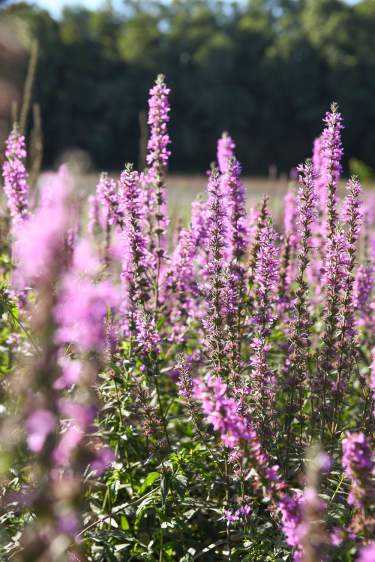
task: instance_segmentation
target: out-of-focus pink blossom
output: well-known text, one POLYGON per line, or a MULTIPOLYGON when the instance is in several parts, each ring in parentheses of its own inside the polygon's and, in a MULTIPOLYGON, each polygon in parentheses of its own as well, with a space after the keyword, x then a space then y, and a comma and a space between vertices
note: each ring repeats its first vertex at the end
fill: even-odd
POLYGON ((55 415, 47 409, 38 409, 30 414, 26 421, 27 442, 29 449, 36 453, 41 452, 44 446, 45 441, 48 435, 54 431, 57 423, 55 415))
POLYGON ((108 281, 102 281, 96 284, 85 278, 79 279, 68 275, 64 281, 60 299, 55 309, 55 318, 58 326, 55 339, 59 343, 72 343, 82 351, 99 350, 104 348, 105 342, 105 318, 108 310, 115 308, 120 302, 119 291, 108 281))

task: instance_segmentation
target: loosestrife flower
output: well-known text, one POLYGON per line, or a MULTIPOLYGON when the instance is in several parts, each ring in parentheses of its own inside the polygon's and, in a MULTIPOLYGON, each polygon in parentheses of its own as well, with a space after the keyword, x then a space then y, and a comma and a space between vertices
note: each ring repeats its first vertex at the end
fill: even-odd
POLYGON ((275 397, 275 386, 276 382, 275 375, 268 365, 267 356, 269 349, 268 339, 275 316, 276 289, 279 269, 277 248, 275 244, 277 236, 270 222, 268 220, 259 233, 257 257, 254 273, 254 300, 253 333, 250 344, 253 351, 250 361, 253 370, 250 375, 252 400, 262 432, 270 429, 270 416, 272 417, 273 408, 275 397), (267 420, 266 424, 262 422, 267 420))
POLYGON ((256 491, 262 489, 266 498, 275 501, 285 488, 285 484, 279 474, 279 466, 270 464, 270 459, 263 451, 256 430, 242 413, 242 404, 234 398, 228 396, 229 386, 218 376, 207 376, 204 381, 193 379, 193 396, 201 405, 207 420, 220 435, 221 440, 225 446, 233 450, 235 463, 237 458, 248 458, 252 469, 248 477, 252 479, 252 485, 256 491))
POLYGON ((298 227, 300 231, 300 240, 298 258, 298 272, 296 280, 296 287, 290 333, 289 355, 288 359, 290 376, 287 383, 291 387, 290 400, 287 414, 289 419, 293 419, 298 401, 296 396, 300 397, 302 390, 302 384, 308 371, 307 367, 308 361, 309 333, 311 326, 311 321, 307 306, 308 302, 308 284, 305 278, 306 271, 310 262, 312 229, 316 211, 316 195, 314 183, 315 177, 312 162, 308 160, 305 164, 298 167, 299 180, 298 201, 299 218, 298 227))
POLYGON ((332 415, 331 409, 333 405, 330 403, 328 389, 331 388, 335 393, 338 389, 337 382, 332 385, 332 371, 336 367, 339 360, 338 355, 338 337, 339 333, 342 293, 346 287, 347 272, 350 265, 350 260, 348 252, 348 244, 345 231, 341 228, 333 233, 327 243, 323 278, 325 287, 324 329, 322 339, 322 345, 319 354, 319 374, 317 378, 319 382, 321 391, 320 398, 325 402, 321 405, 321 409, 324 413, 321 417, 322 422, 325 423, 327 415, 332 415))
POLYGON ((355 325, 353 303, 354 271, 356 263, 357 245, 359 239, 361 223, 363 216, 363 212, 360 197, 362 190, 360 182, 354 177, 349 180, 347 187, 347 195, 344 204, 344 219, 348 225, 346 250, 347 252, 347 266, 343 281, 343 295, 342 299, 338 341, 338 352, 337 377, 335 391, 339 394, 336 398, 336 409, 340 406, 342 390, 346 385, 350 376, 354 360, 355 352, 354 347, 355 325))
POLYGON ((229 133, 224 132, 221 137, 218 141, 217 146, 217 160, 219 167, 220 173, 224 174, 227 170, 230 159, 234 157, 234 151, 236 146, 232 138, 227 134, 229 133))
POLYGON ((122 269, 122 276, 125 291, 124 308, 126 319, 124 327, 127 334, 135 335, 135 319, 137 308, 146 304, 151 297, 148 278, 151 268, 151 257, 148 251, 148 240, 143 228, 144 212, 138 172, 134 171, 131 165, 127 165, 120 178, 120 196, 121 204, 125 217, 125 222, 123 236, 124 247, 122 269))
POLYGON ((191 356, 187 358, 180 358, 176 366, 176 370, 178 378, 177 380, 178 392, 179 396, 181 397, 190 404, 193 397, 193 391, 194 387, 193 383, 193 379, 191 375, 191 370, 192 358, 191 356))
POLYGON ((276 246, 277 235, 271 223, 269 221, 260 232, 258 252, 257 253, 257 261, 255 269, 254 280, 256 296, 256 313, 254 319, 254 323, 260 330, 262 334, 267 335, 274 319, 274 310, 273 305, 275 294, 278 275, 278 252, 276 246))
POLYGON ((151 129, 151 134, 147 146, 148 150, 147 159, 147 165, 157 173, 159 173, 159 167, 166 167, 171 153, 169 149, 170 140, 167 129, 167 125, 170 119, 169 112, 170 114, 169 95, 170 91, 165 84, 165 79, 163 75, 159 75, 154 86, 150 89, 149 106, 148 123, 151 129))
POLYGON ((225 316, 223 308, 224 280, 225 264, 224 255, 224 251, 227 229, 226 216, 223 203, 223 196, 218 171, 215 169, 210 172, 208 184, 208 215, 207 220, 209 253, 205 275, 206 279, 204 290, 208 305, 208 318, 204 321, 207 341, 212 359, 216 368, 220 367, 224 359, 223 327, 225 320, 225 316))
POLYGON ((159 350, 161 339, 157 330, 154 317, 140 310, 138 310, 135 317, 135 326, 136 340, 139 346, 141 353, 149 354, 153 353, 157 354, 159 350))
POLYGON ((106 173, 102 173, 101 177, 96 189, 96 194, 98 202, 102 205, 105 210, 108 220, 111 225, 117 225, 121 227, 123 226, 124 216, 119 199, 119 188, 117 182, 111 178, 106 173))
POLYGON ((337 208, 337 189, 342 169, 341 161, 342 163, 343 151, 341 137, 343 126, 343 122, 341 114, 339 113, 337 103, 331 104, 331 111, 326 113, 324 120, 325 127, 320 138, 320 162, 318 166, 317 161, 317 155, 314 153, 314 163, 316 167, 313 172, 317 175, 316 181, 317 191, 320 207, 317 217, 320 222, 316 222, 314 226, 314 244, 317 254, 311 269, 312 279, 317 286, 317 294, 322 292, 325 286, 324 281, 322 284, 321 265, 327 252, 326 246, 334 246, 336 242, 335 235, 337 234, 339 219, 337 208))
POLYGON ((195 398, 201 402, 203 411, 207 418, 207 421, 212 424, 215 431, 219 431, 221 439, 225 446, 232 448, 236 447, 239 443, 241 439, 250 439, 251 433, 247 421, 240 413, 236 400, 227 396, 228 385, 224 383, 220 377, 216 377, 208 376, 204 382, 197 380, 193 380, 193 394, 195 398))
POLYGON ((337 205, 336 194, 338 184, 342 170, 343 147, 342 145, 341 134, 343 127, 342 115, 338 110, 338 105, 334 102, 331 106, 331 111, 326 113, 324 120, 325 126, 321 136, 321 153, 323 158, 321 173, 323 176, 326 187, 328 234, 329 240, 335 232, 338 217, 336 205, 337 205))
MULTIPOLYGON (((228 217, 228 234, 230 238, 230 242, 231 252, 230 258, 234 259, 238 265, 245 254, 247 246, 248 236, 248 231, 246 221, 246 196, 245 188, 241 180, 241 167, 239 162, 234 158, 229 158, 226 169, 221 179, 221 187, 223 195, 223 203, 226 208, 226 213, 228 217)), ((237 275, 242 274, 239 270, 237 275)))
POLYGON ((95 234, 101 226, 100 205, 98 198, 96 194, 89 196, 88 201, 88 225, 87 229, 90 234, 95 234))
POLYGON ((147 154, 146 161, 148 166, 147 177, 147 183, 151 183, 154 187, 155 191, 155 208, 149 210, 154 215, 155 223, 153 228, 156 239, 156 248, 158 264, 157 278, 160 271, 161 262, 165 257, 164 238, 168 221, 166 206, 165 179, 165 174, 170 154, 169 146, 171 141, 168 132, 168 123, 170 119, 169 90, 165 83, 165 79, 163 75, 159 75, 153 87, 150 91, 149 100, 149 105, 148 122, 150 129, 150 136, 147 146, 147 154))
POLYGON ((3 165, 4 191, 7 197, 7 202, 14 226, 29 216, 28 205, 28 197, 29 193, 28 176, 25 164, 25 160, 27 155, 24 136, 20 134, 15 127, 6 141, 5 157, 6 159, 3 165))
POLYGON ((223 198, 223 208, 225 215, 225 223, 228 240, 224 249, 224 257, 227 265, 224 280, 224 304, 228 335, 228 342, 227 351, 231 357, 231 371, 239 371, 239 355, 243 326, 243 316, 242 312, 244 304, 245 284, 245 268, 242 262, 245 255, 248 241, 248 234, 245 195, 245 188, 241 180, 241 167, 239 163, 234 157, 230 157, 227 163, 226 171, 221 177, 221 190, 223 198))
POLYGON ((347 433, 345 438, 342 443, 343 451, 342 463, 345 473, 351 484, 351 488, 347 503, 357 508, 367 508, 372 506, 375 499, 375 485, 373 479, 375 468, 375 461, 374 454, 371 448, 369 440, 362 432, 357 433, 347 433))

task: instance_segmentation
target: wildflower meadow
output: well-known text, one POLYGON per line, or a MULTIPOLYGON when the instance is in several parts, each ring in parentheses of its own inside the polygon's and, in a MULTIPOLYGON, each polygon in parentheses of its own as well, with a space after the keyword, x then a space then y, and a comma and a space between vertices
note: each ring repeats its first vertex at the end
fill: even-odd
POLYGON ((272 219, 267 197, 249 209, 234 140, 225 132, 211 152, 215 163, 207 163, 207 193, 192 203, 190 224, 172 228, 168 212, 168 164, 174 149, 169 135, 170 91, 161 74, 149 92, 147 160, 143 171, 126 162, 119 178, 103 173, 95 190, 83 204, 77 198, 74 175, 67 166, 40 177, 35 189, 30 182, 30 160, 26 140, 16 123, 6 143, 2 170, 4 201, 1 217, 0 446, 0 560, 20 562, 146 561, 375 562, 375 331, 375 232, 375 198, 362 189, 357 177, 342 178, 344 116, 334 102, 322 120, 321 135, 313 142, 307 160, 298 164, 284 201, 282 225, 272 219))

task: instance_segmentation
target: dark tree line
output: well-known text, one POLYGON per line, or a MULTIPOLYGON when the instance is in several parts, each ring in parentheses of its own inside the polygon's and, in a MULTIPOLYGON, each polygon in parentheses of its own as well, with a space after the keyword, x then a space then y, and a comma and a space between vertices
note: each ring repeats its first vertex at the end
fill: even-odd
POLYGON ((16 14, 26 22, 40 43, 40 57, 33 97, 41 103, 45 144, 45 164, 52 164, 62 152, 73 147, 88 151, 97 167, 118 169, 125 160, 138 160, 140 134, 139 115, 146 107, 148 90, 156 74, 164 72, 173 91, 171 132, 173 140, 172 169, 182 171, 203 171, 214 157, 215 139, 227 129, 237 142, 239 155, 247 173, 266 172, 272 162, 285 172, 309 154, 312 140, 321 129, 321 118, 332 100, 338 101, 346 119, 345 143, 347 154, 375 167, 375 0, 363 0, 352 6, 341 0, 253 0, 232 3, 216 0, 176 0, 166 3, 155 1, 125 0, 123 12, 117 13, 109 7, 93 12, 83 9, 66 9, 60 21, 53 20, 47 12, 23 3, 2 9, 1 18, 16 14))

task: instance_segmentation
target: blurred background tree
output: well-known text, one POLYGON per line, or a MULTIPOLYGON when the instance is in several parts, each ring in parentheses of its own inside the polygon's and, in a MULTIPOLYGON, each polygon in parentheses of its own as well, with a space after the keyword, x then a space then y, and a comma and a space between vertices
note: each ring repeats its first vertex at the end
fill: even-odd
MULTIPOLYGON (((338 101, 346 118, 345 145, 349 156, 375 168, 375 0, 362 0, 352 5, 340 0, 254 0, 229 2, 222 0, 125 0, 123 10, 114 10, 109 1, 101 10, 92 11, 82 8, 65 8, 60 19, 55 19, 46 11, 25 2, 0 7, 2 21, 16 18, 39 40, 40 56, 33 97, 41 105, 45 150, 44 165, 54 165, 64 152, 74 148, 86 151, 97 168, 119 169, 126 160, 138 161, 140 133, 140 114, 146 107, 148 90, 155 76, 162 71, 172 89, 172 123, 173 150, 172 171, 202 172, 213 158, 216 138, 226 129, 237 140, 239 157, 244 164, 245 174, 266 173, 271 164, 285 174, 298 162, 310 154, 312 141, 321 129, 321 120, 331 101, 338 101)), ((11 78, 9 94, 16 98, 22 93, 22 81, 27 65, 27 43, 11 78)), ((9 65, 3 55, 0 62, 3 75, 10 76, 9 65)), ((10 124, 9 102, 3 111, 2 123, 10 124)))

